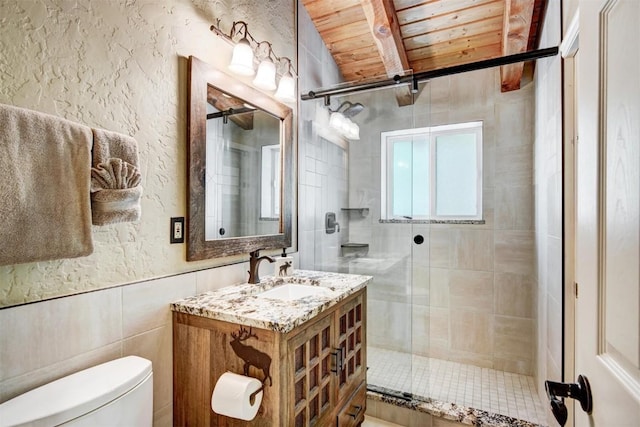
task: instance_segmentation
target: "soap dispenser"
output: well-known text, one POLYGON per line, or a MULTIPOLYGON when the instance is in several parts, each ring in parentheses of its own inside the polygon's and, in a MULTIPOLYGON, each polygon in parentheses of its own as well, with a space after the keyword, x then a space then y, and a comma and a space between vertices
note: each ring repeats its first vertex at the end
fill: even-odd
POLYGON ((293 271, 293 257, 286 254, 286 248, 283 248, 281 256, 275 258, 274 266, 275 266, 274 276, 279 277, 284 277, 292 275, 293 271))

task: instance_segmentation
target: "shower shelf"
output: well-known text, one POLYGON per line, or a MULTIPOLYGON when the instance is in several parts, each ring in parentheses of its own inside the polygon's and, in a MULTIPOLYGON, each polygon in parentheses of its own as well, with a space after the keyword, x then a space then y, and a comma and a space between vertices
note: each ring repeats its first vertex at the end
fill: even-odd
POLYGON ((369 208, 341 208, 341 210, 346 212, 349 216, 350 219, 363 218, 367 217, 369 213, 369 208))

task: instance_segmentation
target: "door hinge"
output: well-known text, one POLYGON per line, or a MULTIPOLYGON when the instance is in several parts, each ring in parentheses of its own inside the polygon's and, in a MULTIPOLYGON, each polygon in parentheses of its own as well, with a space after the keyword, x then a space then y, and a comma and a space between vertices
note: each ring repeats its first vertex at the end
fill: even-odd
POLYGON ((574 284, 575 297, 577 300, 578 296, 578 284, 576 281, 574 284))

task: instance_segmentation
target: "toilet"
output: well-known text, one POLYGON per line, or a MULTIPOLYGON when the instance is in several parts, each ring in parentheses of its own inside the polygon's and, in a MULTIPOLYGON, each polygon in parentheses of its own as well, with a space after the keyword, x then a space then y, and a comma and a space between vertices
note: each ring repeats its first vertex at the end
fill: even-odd
POLYGON ((152 365, 149 360, 135 356, 128 356, 86 369, 42 386, 0 404, 0 427, 19 426, 37 426, 108 427, 122 426, 127 427, 151 427, 153 414, 153 380, 152 365))

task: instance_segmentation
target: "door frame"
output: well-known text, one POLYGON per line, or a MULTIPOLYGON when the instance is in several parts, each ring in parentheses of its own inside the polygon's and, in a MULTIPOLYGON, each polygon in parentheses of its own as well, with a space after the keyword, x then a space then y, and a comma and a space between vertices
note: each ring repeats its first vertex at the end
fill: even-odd
MULTIPOLYGON (((579 48, 579 9, 576 10, 568 27, 563 34, 560 50, 562 58, 563 146, 562 150, 563 162, 563 269, 563 306, 562 381, 572 383, 575 378, 575 332, 576 298, 578 298, 579 286, 575 280, 576 204, 576 151, 579 139, 577 127, 577 110, 578 106, 576 76, 577 72, 576 56, 579 48)), ((567 425, 572 427, 575 423, 574 412, 576 402, 572 399, 565 399, 568 411, 567 425)))

